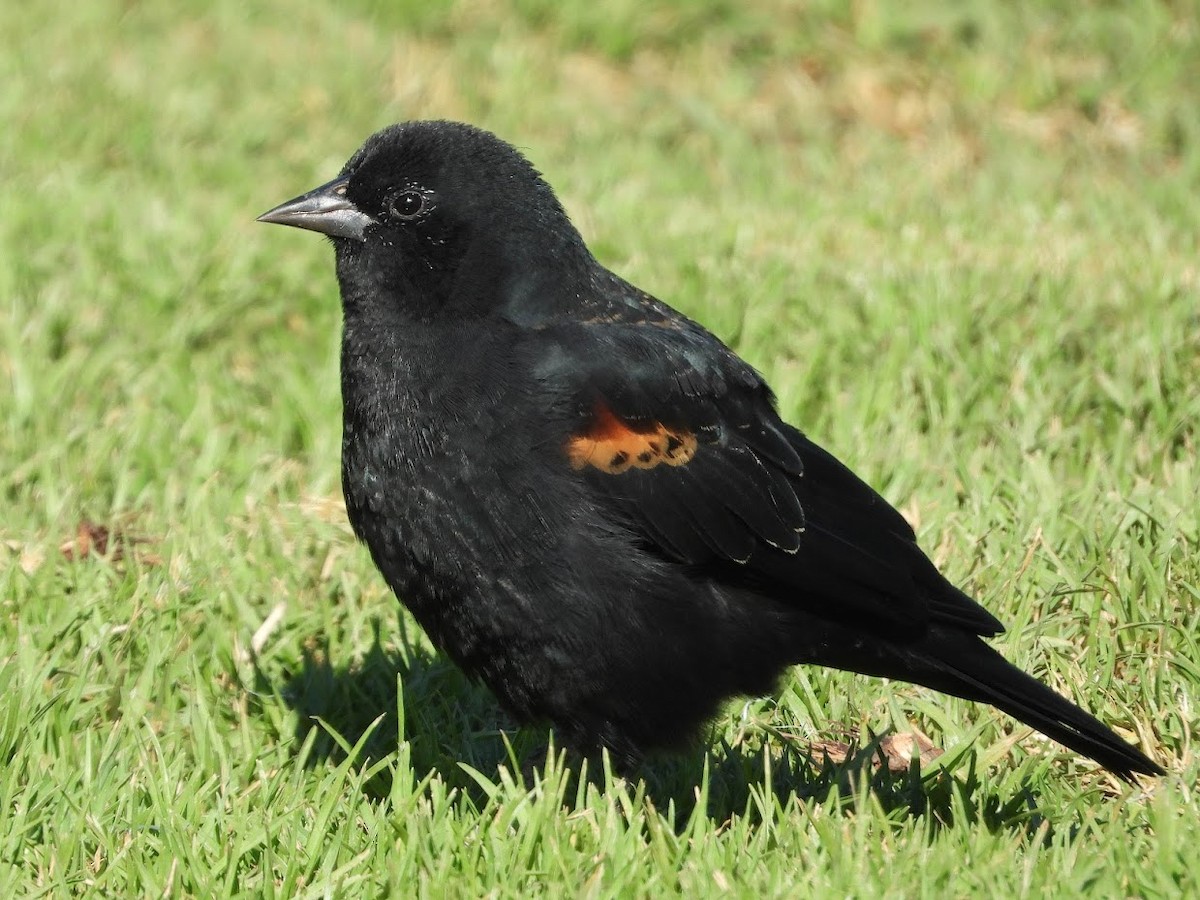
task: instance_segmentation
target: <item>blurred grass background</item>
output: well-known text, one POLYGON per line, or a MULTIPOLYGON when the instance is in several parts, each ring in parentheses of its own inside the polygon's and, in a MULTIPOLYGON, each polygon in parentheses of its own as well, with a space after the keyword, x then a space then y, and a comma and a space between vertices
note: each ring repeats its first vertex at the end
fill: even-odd
POLYGON ((611 2, 119 3, 34 3, 0 8, 0 380, 0 612, 0 883, 15 894, 301 895, 358 892, 447 896, 733 894, 746 895, 1106 894, 1184 896, 1196 890, 1200 587, 1196 421, 1200 411, 1200 11, 1190 2, 611 2), (1144 746, 1176 774, 1133 792, 992 712, 911 687, 798 670, 774 697, 735 706, 713 728, 710 754, 655 763, 640 783, 579 783, 553 766, 535 789, 505 774, 546 736, 513 729, 485 694, 436 657, 351 540, 339 503, 338 307, 330 251, 310 237, 254 224, 257 213, 330 177, 373 129, 419 116, 466 119, 519 145, 554 185, 601 261, 709 326, 770 378, 784 413, 904 508, 941 566, 1012 626, 1003 650, 1144 746), (919 726, 949 752, 933 772, 899 776, 809 761, 807 740, 919 726))

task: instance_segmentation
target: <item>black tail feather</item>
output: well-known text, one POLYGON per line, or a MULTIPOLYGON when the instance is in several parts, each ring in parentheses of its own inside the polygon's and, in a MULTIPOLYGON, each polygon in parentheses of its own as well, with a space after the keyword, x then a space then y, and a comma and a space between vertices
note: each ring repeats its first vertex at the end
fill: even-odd
POLYGON ((916 683, 956 696, 993 705, 1061 744, 1092 759, 1124 780, 1133 782, 1136 775, 1165 775, 1165 770, 1138 749, 1121 738, 1095 718, 1048 687, 1010 663, 992 648, 974 636, 939 631, 926 645, 928 652, 909 658, 914 670, 905 676, 916 683))

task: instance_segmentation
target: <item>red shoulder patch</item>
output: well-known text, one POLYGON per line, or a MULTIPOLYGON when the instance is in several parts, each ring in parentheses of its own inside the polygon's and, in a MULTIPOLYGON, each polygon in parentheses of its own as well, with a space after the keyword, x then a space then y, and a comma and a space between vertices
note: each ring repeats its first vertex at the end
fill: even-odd
POLYGON ((589 466, 608 474, 620 474, 631 469, 651 469, 659 465, 681 466, 691 461, 697 451, 697 440, 693 434, 685 430, 667 427, 660 423, 650 422, 635 425, 621 421, 603 402, 596 405, 592 421, 586 430, 569 438, 566 445, 566 452, 572 468, 579 470, 589 466))

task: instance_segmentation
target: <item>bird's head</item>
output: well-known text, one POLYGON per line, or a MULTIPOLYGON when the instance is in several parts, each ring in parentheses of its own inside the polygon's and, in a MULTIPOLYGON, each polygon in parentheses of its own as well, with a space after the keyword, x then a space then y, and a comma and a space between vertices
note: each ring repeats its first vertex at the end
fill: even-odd
POLYGON ((481 315, 534 289, 538 273, 552 268, 562 273, 586 269, 587 250, 549 186, 518 150, 488 132, 468 125, 444 121, 414 121, 391 126, 371 136, 346 164, 336 179, 262 214, 259 221, 293 226, 326 234, 334 243, 343 298, 348 306, 367 301, 399 306, 408 317, 429 318, 445 314, 481 315))

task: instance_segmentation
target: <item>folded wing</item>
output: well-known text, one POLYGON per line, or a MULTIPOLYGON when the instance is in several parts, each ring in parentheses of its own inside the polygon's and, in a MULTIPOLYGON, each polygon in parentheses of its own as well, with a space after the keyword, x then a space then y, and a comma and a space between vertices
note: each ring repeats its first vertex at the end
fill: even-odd
POLYGON ((901 515, 843 465, 777 416, 772 395, 760 377, 704 329, 677 315, 665 316, 647 299, 644 316, 629 314, 600 321, 551 323, 542 328, 537 373, 568 423, 554 454, 584 481, 597 502, 623 520, 650 550, 692 568, 700 575, 737 583, 776 598, 804 605, 807 612, 898 638, 924 635, 932 620, 958 625, 983 636, 1001 632, 1002 626, 980 606, 947 582, 917 546, 913 531, 901 515))

